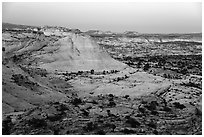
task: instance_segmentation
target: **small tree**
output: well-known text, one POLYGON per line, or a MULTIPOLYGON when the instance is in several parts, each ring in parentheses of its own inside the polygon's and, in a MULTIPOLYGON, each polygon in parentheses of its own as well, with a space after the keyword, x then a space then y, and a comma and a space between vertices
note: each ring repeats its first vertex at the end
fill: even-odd
POLYGON ((91 74, 94 74, 94 69, 92 69, 91 72, 91 74))
POLYGON ((137 67, 140 68, 141 68, 142 62, 140 61, 137 63, 137 67))
POLYGON ((148 63, 146 65, 145 63, 143 70, 144 68, 144 72, 145 71, 149 70, 150 66, 148 63))
POLYGON ((5 47, 2 47, 2 51, 4 52, 5 51, 5 47))

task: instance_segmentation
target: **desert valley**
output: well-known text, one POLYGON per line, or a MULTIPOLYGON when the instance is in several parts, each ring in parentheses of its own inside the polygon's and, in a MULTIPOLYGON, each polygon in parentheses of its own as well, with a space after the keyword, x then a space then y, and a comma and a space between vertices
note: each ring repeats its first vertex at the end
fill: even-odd
POLYGON ((141 33, 133 31, 127 31, 123 33, 116 33, 108 31, 92 30, 83 32, 78 29, 71 29, 66 27, 46 26, 41 27, 37 26, 31 26, 2 23, 2 108, 3 134, 21 135, 24 134, 44 134, 49 135, 70 134, 87 135, 91 134, 108 135, 138 134, 139 135, 154 134, 158 135, 185 134, 202 134, 202 33, 177 34, 153 34, 141 33))

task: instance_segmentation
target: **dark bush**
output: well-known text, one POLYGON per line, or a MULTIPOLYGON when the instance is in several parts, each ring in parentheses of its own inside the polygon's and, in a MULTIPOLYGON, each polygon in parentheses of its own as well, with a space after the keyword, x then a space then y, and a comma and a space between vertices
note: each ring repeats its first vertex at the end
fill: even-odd
POLYGON ((86 131, 94 131, 92 130, 97 129, 97 125, 95 123, 91 122, 87 123, 87 124, 85 128, 86 131))
POLYGON ((4 52, 5 51, 5 47, 2 47, 2 51, 4 52))
POLYGON ((117 104, 113 101, 109 101, 109 102, 108 106, 111 107, 115 107, 116 105, 117 104))
POLYGON ((112 98, 115 96, 112 94, 107 95, 112 98))
POLYGON ((141 113, 145 113, 145 108, 141 107, 138 108, 138 109, 141 113))
POLYGON ((127 118, 126 123, 130 124, 131 127, 135 128, 141 125, 136 119, 128 116, 125 118, 127 118))
POLYGON ((144 106, 147 108, 147 109, 151 111, 156 110, 156 108, 158 105, 159 104, 155 101, 152 101, 152 102, 144 106))
POLYGON ((158 115, 159 113, 157 111, 153 110, 151 112, 152 115, 158 115))
POLYGON ((156 135, 158 135, 158 131, 156 130, 155 130, 152 132, 156 135))
POLYGON ((182 109, 186 108, 185 105, 179 103, 179 102, 175 102, 173 103, 176 108, 182 109))
POLYGON ((96 100, 92 100, 91 103, 95 104, 99 104, 98 103, 96 100))
POLYGON ((54 129, 53 132, 54 130, 54 135, 59 135, 60 129, 54 129))
POLYGON ((125 99, 129 98, 129 95, 125 95, 124 98, 127 98, 125 99))
POLYGON ((76 106, 77 106, 82 103, 82 100, 79 98, 75 98, 71 100, 71 103, 76 106))
POLYGON ((200 116, 202 116, 202 111, 197 108, 195 108, 195 115, 200 116))
POLYGON ((39 119, 33 118, 29 120, 28 119, 28 124, 33 127, 36 128, 46 127, 47 125, 46 121, 44 120, 46 119, 39 119))
POLYGON ((135 131, 133 131, 135 130, 124 128, 126 129, 122 130, 123 133, 128 134, 133 134, 137 132, 135 131))
POLYGON ((143 71, 148 71, 150 67, 151 66, 147 63, 148 64, 145 64, 143 69, 145 70, 143 71))
POLYGON ((147 101, 143 101, 145 100, 141 101, 141 104, 147 104, 147 101))
POLYGON ((142 114, 137 114, 136 117, 142 117, 144 115, 142 114))
POLYGON ((90 71, 92 75, 93 73, 94 75, 94 70, 93 69, 90 71))
POLYGON ((67 129, 66 134, 70 134, 70 131, 68 130, 67 129))
POLYGON ((107 100, 111 101, 114 101, 114 98, 110 98, 107 100))
POLYGON ((70 110, 69 109, 65 104, 59 104, 57 108, 57 110, 62 112, 66 110, 70 110))
POLYGON ((163 109, 163 111, 170 112, 171 110, 171 108, 165 106, 163 109))
POLYGON ((101 135, 105 135, 107 133, 105 131, 101 129, 102 130, 97 131, 97 133, 95 134, 101 135))
POLYGON ((28 76, 24 76, 21 74, 14 74, 13 73, 12 78, 16 84, 20 86, 24 86, 31 89, 32 90, 36 89, 38 85, 37 83, 33 82, 28 79, 28 76))
POLYGON ((53 122, 53 121, 57 121, 62 119, 62 114, 54 114, 56 115, 52 115, 48 117, 49 120, 53 122))
POLYGON ((17 55, 14 55, 12 58, 14 63, 15 61, 16 63, 20 61, 21 59, 21 57, 17 55))
POLYGON ((10 133, 10 131, 12 127, 12 122, 10 117, 9 116, 5 118, 2 122, 2 134, 5 135, 9 135, 10 133))
POLYGON ((116 127, 116 125, 112 123, 107 123, 106 122, 105 127, 109 127, 109 129, 112 129, 113 132, 116 127))
POLYGON ((88 116, 89 114, 89 112, 87 110, 83 109, 81 110, 83 115, 88 116))
POLYGON ((156 122, 155 124, 152 120, 151 122, 147 124, 148 126, 153 128, 157 128, 156 122))

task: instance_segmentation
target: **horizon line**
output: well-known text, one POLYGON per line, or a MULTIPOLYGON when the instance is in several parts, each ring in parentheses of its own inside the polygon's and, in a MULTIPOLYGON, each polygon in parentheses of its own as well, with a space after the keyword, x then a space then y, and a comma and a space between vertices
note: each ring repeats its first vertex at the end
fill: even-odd
MULTIPOLYGON (((127 32, 137 32, 139 34, 197 34, 195 33, 199 34, 201 33, 202 35, 202 31, 200 32, 162 32, 158 33, 150 32, 139 32, 135 30, 127 30, 119 32, 117 32, 109 30, 93 29, 86 30, 86 31, 82 31, 81 29, 77 28, 70 28, 67 26, 65 26, 61 25, 63 26, 55 25, 39 25, 23 24, 19 24, 8 22, 3 22, 2 20, 2 24, 5 23, 15 25, 20 25, 34 27, 43 27, 47 26, 52 27, 62 27, 72 29, 78 29, 82 32, 83 32, 83 33, 91 30, 96 31, 108 32, 109 31, 113 33, 119 33, 119 34, 127 32)), ((3 26, 2 27, 3 29, 3 26)))

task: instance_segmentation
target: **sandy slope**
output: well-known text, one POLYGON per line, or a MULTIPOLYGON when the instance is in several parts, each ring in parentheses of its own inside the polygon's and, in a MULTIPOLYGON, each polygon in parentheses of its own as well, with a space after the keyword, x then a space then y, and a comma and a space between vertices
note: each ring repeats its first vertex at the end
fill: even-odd
POLYGON ((109 94, 113 94, 118 96, 129 95, 133 97, 143 95, 161 89, 163 89, 168 87, 173 83, 168 80, 160 77, 149 74, 145 72, 140 72, 136 70, 129 68, 125 68, 127 69, 122 70, 116 74, 97 75, 93 75, 90 77, 79 77, 78 79, 74 80, 70 80, 71 84, 74 86, 77 91, 80 91, 81 96, 92 94, 92 95, 109 94), (125 77, 125 74, 128 78, 122 80, 116 81, 114 81, 115 79, 125 77))
POLYGON ((108 70, 118 68, 118 69, 122 68, 126 65, 117 61, 113 59, 105 52, 101 49, 100 48, 98 44, 88 36, 82 36, 75 34, 70 34, 69 36, 59 39, 59 40, 53 47, 53 51, 57 45, 58 48, 51 54, 47 54, 39 55, 38 57, 43 59, 44 60, 40 67, 50 70, 57 69, 55 70, 63 71, 70 70, 68 71, 89 70, 93 69, 96 70, 102 70, 106 69, 108 70), (45 61, 47 60, 48 62, 45 61))
POLYGON ((2 86, 3 84, 2 91, 2 107, 3 107, 2 111, 3 113, 7 113, 15 111, 21 111, 38 106, 54 101, 58 101, 64 98, 66 98, 66 95, 59 92, 49 80, 48 77, 41 77, 37 75, 33 77, 31 77, 28 73, 24 71, 18 66, 11 62, 6 65, 2 65, 2 82, 3 80, 2 86), (16 75, 20 75, 29 79, 26 81, 18 82, 21 84, 18 84, 14 81, 13 76, 16 75), (36 86, 32 84, 35 82, 36 86))

